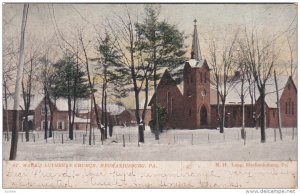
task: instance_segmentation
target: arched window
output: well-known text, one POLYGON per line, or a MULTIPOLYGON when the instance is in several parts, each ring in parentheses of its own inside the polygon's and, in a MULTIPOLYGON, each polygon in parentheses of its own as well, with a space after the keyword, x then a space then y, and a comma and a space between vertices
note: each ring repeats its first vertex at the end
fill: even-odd
POLYGON ((192 93, 190 89, 187 91, 187 97, 191 97, 192 95, 192 93))
POLYGON ((200 83, 202 83, 202 72, 200 72, 200 83))
POLYGON ((289 97, 288 102, 288 114, 291 114, 292 112, 292 111, 291 108, 292 110, 291 103, 291 99, 289 97))
POLYGON ((171 104, 170 108, 171 110, 170 111, 172 115, 173 113, 173 108, 174 100, 175 99, 171 98, 171 104))
POLYGON ((167 91, 166 98, 167 112, 168 114, 169 112, 169 103, 170 93, 171 92, 167 91))

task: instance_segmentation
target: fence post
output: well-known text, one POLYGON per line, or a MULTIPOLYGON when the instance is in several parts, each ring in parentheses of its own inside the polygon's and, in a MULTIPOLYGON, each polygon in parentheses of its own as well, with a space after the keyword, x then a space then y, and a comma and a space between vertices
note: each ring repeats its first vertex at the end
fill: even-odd
POLYGON ((47 144, 47 136, 45 140, 46 142, 47 144))
POLYGON ((246 145, 246 130, 244 133, 244 145, 246 145))
POLYGON ((85 144, 85 135, 81 136, 83 137, 83 144, 85 144))
POLYGON ((240 140, 240 131, 236 131, 238 132, 238 140, 240 140))
POLYGON ((125 147, 125 138, 123 133, 122 137, 123 139, 123 147, 125 147))
POLYGON ((63 133, 62 135, 62 145, 63 143, 63 133))
POLYGON ((23 141, 23 132, 21 136, 22 138, 22 143, 23 141))
POLYGON ((95 134, 93 134, 93 142, 95 146, 95 134))

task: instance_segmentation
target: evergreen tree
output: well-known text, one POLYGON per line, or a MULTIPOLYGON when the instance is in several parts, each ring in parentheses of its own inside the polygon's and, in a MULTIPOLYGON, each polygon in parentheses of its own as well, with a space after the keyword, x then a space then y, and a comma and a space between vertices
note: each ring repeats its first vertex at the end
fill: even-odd
MULTIPOLYGON (((137 23, 136 26, 137 33, 139 37, 138 48, 143 54, 145 61, 150 64, 153 71, 154 88, 154 92, 156 93, 157 89, 157 80, 159 79, 158 70, 163 67, 175 68, 183 58, 184 53, 185 55, 184 44, 184 38, 183 33, 179 32, 176 26, 170 24, 165 21, 158 21, 159 11, 159 7, 154 7, 153 5, 149 5, 145 7, 146 17, 143 23, 137 23)), ((156 95, 154 95, 154 111, 153 115, 155 135, 155 139, 158 140, 159 138, 158 121, 157 104, 157 100, 156 95)))
POLYGON ((87 82, 88 81, 84 78, 85 74, 79 66, 78 60, 74 56, 66 54, 63 58, 53 65, 54 67, 54 78, 52 78, 53 81, 50 88, 51 93, 58 97, 67 99, 68 104, 69 136, 70 139, 73 140, 73 127, 75 115, 75 106, 77 98, 86 98, 89 96, 89 92, 87 82))

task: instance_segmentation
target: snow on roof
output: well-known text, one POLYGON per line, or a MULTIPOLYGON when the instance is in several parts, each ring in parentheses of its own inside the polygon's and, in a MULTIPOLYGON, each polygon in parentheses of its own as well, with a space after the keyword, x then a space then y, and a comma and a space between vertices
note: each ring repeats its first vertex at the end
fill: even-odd
POLYGON ((90 119, 86 119, 78 117, 74 117, 74 123, 89 123, 90 121, 90 119))
MULTIPOLYGON (((39 104, 43 99, 43 96, 41 95, 32 95, 31 99, 29 100, 31 101, 30 104, 29 110, 34 110, 39 104)), ((11 96, 7 98, 7 110, 13 110, 14 102, 14 98, 11 96)), ((24 101, 22 96, 20 96, 19 99, 19 103, 17 111, 18 110, 26 109, 24 107, 24 101)), ((5 109, 5 104, 3 101, 3 105, 5 109)))
MULTIPOLYGON (((271 77, 267 80, 266 85, 266 89, 265 87, 266 94, 265 101, 269 108, 276 108, 277 106, 276 104, 277 100, 275 82, 274 77, 271 77)), ((241 104, 241 87, 242 83, 237 81, 229 92, 226 98, 226 104, 229 105, 237 104, 241 104)), ((253 86, 254 87, 253 83, 249 85, 248 81, 247 81, 245 82, 244 83, 244 99, 245 105, 250 104, 251 104, 251 97, 249 93, 249 89, 251 86, 252 95, 254 92, 253 86)), ((289 76, 277 76, 277 80, 279 92, 279 98, 280 98, 287 83, 289 79, 289 76)), ((255 97, 255 101, 258 100, 259 96, 259 92, 255 84, 255 92, 256 96, 255 97)), ((217 104, 217 100, 211 101, 211 104, 217 104)), ((211 98, 212 98, 212 92, 211 94, 211 98)), ((214 90, 216 91, 215 87, 214 90)))
POLYGON ((192 68, 198 67, 196 68, 198 68, 202 67, 205 61, 205 60, 200 59, 202 60, 191 59, 185 62, 189 63, 192 68))
MULTIPOLYGON (((276 101, 277 102, 276 90, 275 81, 274 77, 270 77, 266 84, 266 96, 265 100, 268 106, 273 108, 277 107, 276 101)), ((277 82, 278 86, 279 98, 281 98, 282 94, 287 83, 289 79, 289 76, 277 76, 277 82)))
POLYGON ((60 111, 68 111, 68 103, 67 99, 60 98, 56 100, 54 104, 55 104, 56 108, 60 111))
POLYGON ((125 107, 120 105, 114 104, 107 104, 107 111, 111 113, 111 115, 117 115, 124 111, 125 109, 125 107))

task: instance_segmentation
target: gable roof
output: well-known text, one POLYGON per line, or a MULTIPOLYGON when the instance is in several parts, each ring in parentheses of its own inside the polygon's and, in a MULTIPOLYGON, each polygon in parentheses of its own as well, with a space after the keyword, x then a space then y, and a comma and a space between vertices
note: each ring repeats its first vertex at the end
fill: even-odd
MULTIPOLYGON (((29 110, 33 110, 36 109, 36 108, 40 103, 43 99, 45 97, 41 95, 32 95, 31 99, 29 100, 31 101, 30 104, 29 110)), ((7 110, 14 110, 14 98, 15 97, 11 96, 7 98, 7 110)), ((22 96, 20 96, 19 98, 19 102, 18 109, 16 110, 20 110, 24 109, 24 101, 22 96)), ((4 101, 3 103, 3 107, 6 108, 5 105, 4 101)))
MULTIPOLYGON (((276 102, 277 102, 276 90, 274 77, 270 77, 267 81, 265 90, 266 94, 265 101, 268 107, 273 108, 277 108, 276 102)), ((227 97, 226 98, 226 105, 241 104, 241 98, 240 100, 241 91, 241 87, 242 83, 240 82, 236 82, 232 88, 228 93, 227 97)), ((249 84, 247 80, 245 83, 244 81, 244 99, 245 105, 250 105, 251 103, 251 97, 249 93, 249 89, 251 86, 251 91, 253 95, 254 91, 255 90, 256 95, 254 101, 257 101, 259 98, 259 92, 256 86, 257 85, 252 85, 255 83, 249 84)), ((290 78, 289 76, 277 76, 277 81, 279 93, 279 98, 281 98, 283 92, 286 85, 290 78)), ((217 103, 216 99, 215 101, 211 101, 211 104, 217 104, 217 103)), ((214 90, 216 90, 215 87, 214 90)))

